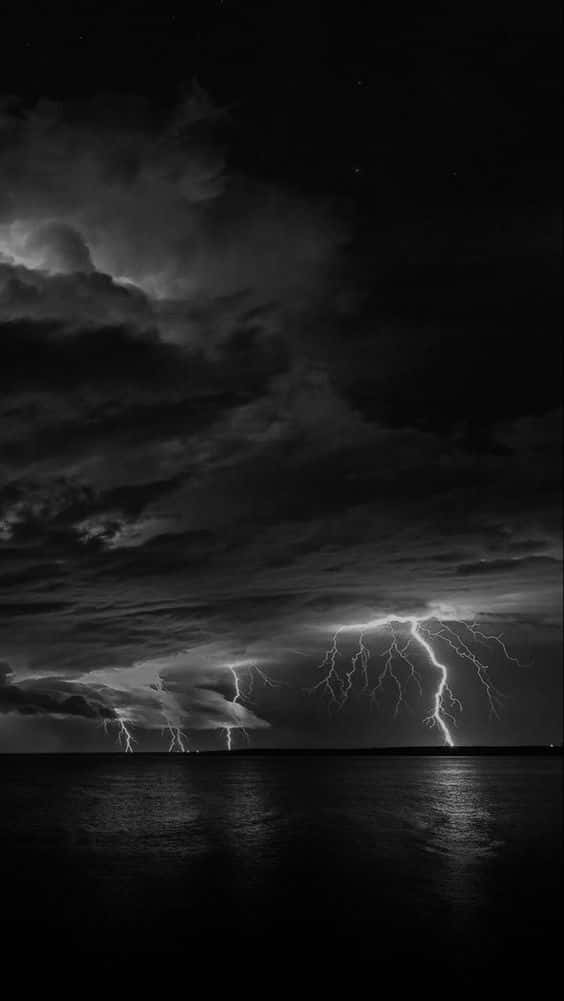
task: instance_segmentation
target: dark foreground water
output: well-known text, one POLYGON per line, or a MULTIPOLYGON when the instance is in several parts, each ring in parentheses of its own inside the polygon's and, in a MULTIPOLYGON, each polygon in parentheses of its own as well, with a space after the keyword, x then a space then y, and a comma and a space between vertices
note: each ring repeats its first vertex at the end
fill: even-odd
POLYGON ((220 757, 135 756, 1 757, 0 870, 2 941, 8 948, 45 949, 65 962, 81 953, 122 956, 135 950, 149 957, 167 949, 194 962, 212 942, 216 957, 235 947, 243 969, 265 950, 285 966, 297 955, 324 965, 325 972, 344 968, 396 969, 402 978, 412 970, 426 982, 438 975, 468 976, 493 966, 517 980, 528 971, 551 966, 559 911, 561 851, 561 759, 514 757, 220 757))

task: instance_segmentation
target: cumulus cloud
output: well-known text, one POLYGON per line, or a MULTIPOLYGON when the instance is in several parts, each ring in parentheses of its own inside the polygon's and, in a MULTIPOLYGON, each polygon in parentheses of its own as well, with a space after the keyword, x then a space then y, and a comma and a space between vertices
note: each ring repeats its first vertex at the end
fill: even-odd
POLYGON ((234 701, 234 691, 219 690, 225 683, 225 668, 229 673, 229 664, 217 660, 218 650, 214 650, 216 659, 209 662, 211 650, 203 646, 169 657, 139 662, 125 668, 110 668, 91 671, 77 678, 74 682, 105 701, 115 715, 147 730, 210 730, 228 728, 251 730, 268 728, 269 724, 247 706, 234 701))
MULTIPOLYGON (((119 302, 127 314, 127 291, 133 298, 128 319, 141 309, 135 290, 142 290, 152 303, 152 320, 163 336, 182 343, 222 341, 245 313, 254 310, 254 325, 261 323, 259 308, 276 308, 279 318, 263 317, 264 330, 279 329, 285 314, 298 315, 327 290, 327 279, 341 236, 326 214, 281 191, 227 175, 212 146, 201 138, 201 123, 214 115, 200 92, 181 113, 173 114, 163 126, 152 120, 151 109, 136 101, 116 120, 118 101, 109 107, 97 102, 81 109, 79 118, 68 108, 44 101, 30 112, 4 115, 4 149, 0 156, 0 174, 8 193, 0 204, 0 260, 42 270, 47 274, 98 272, 120 284, 121 294, 106 282, 73 283, 43 289, 47 315, 51 315, 59 292, 62 319, 68 315, 67 295, 82 300, 86 313, 99 311, 98 322, 116 322, 111 306, 119 302)), ((19 283, 27 286, 32 316, 40 293, 28 290, 33 280, 20 276, 19 283)), ((24 290, 9 290, 17 302, 10 308, 24 312, 24 290)))
POLYGON ((85 274, 94 270, 89 250, 82 236, 68 225, 55 220, 27 226, 18 222, 5 225, 0 228, 0 246, 4 247, 4 255, 9 263, 22 264, 29 268, 45 271, 50 274, 80 272, 85 274))

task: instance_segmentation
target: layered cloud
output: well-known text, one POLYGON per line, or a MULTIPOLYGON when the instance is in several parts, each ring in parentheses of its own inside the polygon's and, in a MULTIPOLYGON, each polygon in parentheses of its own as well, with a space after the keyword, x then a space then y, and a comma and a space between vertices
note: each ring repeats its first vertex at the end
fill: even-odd
POLYGON ((0 713, 14 713, 26 716, 47 715, 58 717, 78 717, 83 719, 107 722, 112 721, 116 718, 112 708, 103 700, 94 698, 90 686, 84 687, 72 684, 56 678, 39 680, 35 682, 24 680, 18 683, 10 666, 6 663, 0 663, 0 713))

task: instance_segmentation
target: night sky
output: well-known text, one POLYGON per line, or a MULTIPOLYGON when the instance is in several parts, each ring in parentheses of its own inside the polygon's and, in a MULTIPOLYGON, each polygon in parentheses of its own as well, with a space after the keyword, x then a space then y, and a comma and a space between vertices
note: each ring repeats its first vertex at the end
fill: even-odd
MULTIPOLYGON (((462 710, 449 702, 457 744, 559 743, 562 738, 561 653, 559 223, 559 4, 448 4, 418 14, 396 5, 260 2, 183 4, 21 3, 0 15, 3 44, 0 70, 0 751, 116 750, 121 720, 135 738, 135 750, 166 750, 177 729, 191 748, 245 747, 253 747, 440 745, 439 727, 426 726, 439 676, 416 643, 406 651, 407 625, 366 631, 368 682, 357 672, 345 705, 333 707, 319 666, 337 628, 390 616, 425 618, 462 710), (469 641, 496 692, 494 715, 475 665, 449 647, 441 622, 469 641), (377 686, 394 634, 397 646, 392 669, 377 686), (471 626, 507 641, 509 660, 498 642, 470 634, 471 626), (396 674, 406 698, 397 711, 396 674)), ((361 629, 338 636, 337 701, 341 700, 361 629)))

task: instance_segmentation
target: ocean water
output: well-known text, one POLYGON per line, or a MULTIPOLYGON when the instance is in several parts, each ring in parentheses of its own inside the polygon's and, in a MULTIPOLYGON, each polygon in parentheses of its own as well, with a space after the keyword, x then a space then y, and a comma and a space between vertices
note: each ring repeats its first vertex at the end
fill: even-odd
POLYGON ((206 943, 236 943, 240 955, 249 957, 263 943, 285 955, 306 954, 340 966, 352 956, 390 967, 407 959, 429 976, 437 969, 467 972, 508 964, 513 972, 551 962, 560 907, 562 759, 516 757, 224 756, 99 756, 6 756, 0 759, 0 870, 2 942, 44 945, 73 954, 192 953, 206 943))

